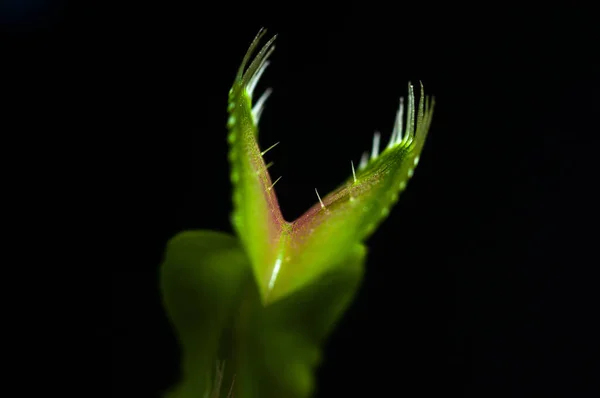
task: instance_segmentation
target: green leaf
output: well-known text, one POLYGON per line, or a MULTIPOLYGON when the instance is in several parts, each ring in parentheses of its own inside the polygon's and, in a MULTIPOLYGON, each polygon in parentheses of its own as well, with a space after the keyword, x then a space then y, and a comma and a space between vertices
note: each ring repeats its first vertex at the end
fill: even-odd
POLYGON ((274 48, 274 37, 268 41, 251 62, 252 56, 265 32, 261 30, 251 45, 240 67, 229 96, 229 133, 231 172, 233 187, 234 208, 232 219, 234 228, 248 254, 263 303, 270 304, 310 284, 347 256, 348 250, 364 241, 387 216, 414 173, 428 132, 433 112, 433 101, 425 97, 422 85, 419 106, 415 106, 414 88, 410 85, 405 118, 402 99, 388 146, 380 150, 380 135, 376 132, 370 158, 367 153, 356 169, 352 166, 352 173, 344 183, 317 203, 294 222, 284 220, 278 204, 273 182, 267 170, 258 142, 258 122, 270 89, 253 104, 253 92, 257 82, 268 64, 268 58, 274 48))
POLYGON ((252 96, 255 85, 268 64, 267 58, 272 53, 274 37, 263 47, 244 73, 245 68, 265 31, 261 30, 251 45, 241 65, 230 93, 228 109, 230 114, 228 121, 228 140, 230 144, 229 158, 231 166, 231 180, 233 184, 233 196, 234 210, 232 216, 232 222, 237 234, 240 238, 250 259, 263 296, 267 295, 269 284, 276 272, 277 264, 281 262, 280 254, 286 240, 285 231, 289 230, 290 224, 283 219, 272 182, 257 142, 258 130, 257 123, 270 90, 265 93, 252 109, 252 96))
POLYGON ((242 398, 307 398, 314 391, 314 371, 321 359, 321 345, 353 298, 362 277, 366 252, 365 246, 357 245, 348 250, 348 255, 311 284, 266 307, 262 304, 259 291, 251 273, 251 267, 239 242, 234 238, 225 234, 208 231, 193 231, 179 234, 169 242, 164 262, 161 268, 161 284, 165 307, 176 330, 183 354, 181 383, 169 393, 168 398, 209 397, 216 377, 216 360, 224 361, 223 391, 227 392, 233 385, 233 396, 242 398))
POLYGON ((168 242, 164 261, 160 270, 160 279, 163 302, 169 318, 173 324, 182 350, 182 382, 166 397, 173 398, 204 397, 205 392, 210 390, 223 331, 239 303, 239 293, 251 275, 247 258, 237 238, 229 235, 212 231, 186 231, 177 235, 168 242))

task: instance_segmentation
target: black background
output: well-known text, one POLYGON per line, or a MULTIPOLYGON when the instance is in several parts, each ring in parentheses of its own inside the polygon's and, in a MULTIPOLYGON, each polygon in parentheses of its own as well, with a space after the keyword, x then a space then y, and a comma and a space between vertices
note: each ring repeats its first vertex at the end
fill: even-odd
MULTIPOLYGON (((530 7, 490 3, 445 7, 431 3, 319 3, 145 2, 72 7, 40 0, 36 13, 4 14, 5 42, 23 67, 21 76, 34 93, 26 104, 45 110, 43 121, 74 135, 79 156, 97 158, 90 172, 100 188, 86 200, 114 216, 103 235, 103 249, 112 259, 96 272, 113 280, 101 288, 112 291, 112 322, 108 333, 112 346, 112 363, 101 370, 116 397, 153 397, 177 380, 178 348, 162 310, 157 285, 157 272, 166 240, 183 229, 201 228, 231 231, 228 220, 231 207, 225 130, 227 92, 248 45, 261 26, 279 35, 272 61, 257 90, 272 86, 274 90, 261 121, 261 146, 282 141, 267 157, 274 162, 272 177, 283 176, 276 188, 285 217, 292 220, 315 202, 314 188, 325 194, 350 174, 350 161, 369 148, 374 129, 389 137, 399 97, 406 94, 407 82, 422 80, 427 92, 436 96, 437 106, 430 134, 415 175, 392 214, 368 242, 370 253, 365 281, 356 300, 325 348, 325 360, 318 374, 318 397, 349 396, 598 397, 600 393, 597 230, 598 140, 597 42, 590 11, 571 7, 530 7)), ((106 337, 106 328, 90 331, 90 345, 98 332, 106 337)))

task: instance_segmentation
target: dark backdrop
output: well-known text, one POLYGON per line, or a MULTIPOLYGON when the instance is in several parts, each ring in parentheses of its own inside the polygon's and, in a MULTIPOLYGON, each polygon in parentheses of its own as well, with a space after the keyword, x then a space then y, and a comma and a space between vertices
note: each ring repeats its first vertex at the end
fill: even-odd
POLYGON ((278 194, 285 217, 292 220, 315 202, 314 187, 326 193, 350 174, 350 162, 369 148, 375 128, 389 138, 399 96, 405 95, 407 82, 422 80, 427 92, 436 96, 437 106, 429 138, 413 180, 388 219, 368 242, 370 253, 365 281, 354 304, 325 348, 325 361, 318 375, 318 397, 349 396, 527 396, 599 397, 597 229, 598 218, 597 113, 597 49, 589 10, 543 6, 533 9, 493 2, 443 8, 431 2, 290 3, 174 2, 124 3, 76 9, 41 0, 29 10, 3 11, 8 44, 33 73, 28 78, 37 93, 31 101, 45 103, 49 119, 73 133, 80 154, 98 157, 93 168, 98 188, 87 211, 113 214, 103 236, 102 248, 112 259, 96 272, 113 280, 101 288, 112 291, 112 320, 107 337, 106 328, 89 330, 92 345, 100 332, 112 342, 112 369, 104 383, 112 384, 113 396, 153 397, 177 379, 178 353, 176 343, 162 310, 157 285, 157 272, 166 240, 183 229, 204 228, 231 231, 228 220, 231 207, 225 132, 227 93, 244 52, 261 25, 279 35, 272 63, 258 86, 275 88, 262 119, 261 145, 282 141, 270 154, 278 194))

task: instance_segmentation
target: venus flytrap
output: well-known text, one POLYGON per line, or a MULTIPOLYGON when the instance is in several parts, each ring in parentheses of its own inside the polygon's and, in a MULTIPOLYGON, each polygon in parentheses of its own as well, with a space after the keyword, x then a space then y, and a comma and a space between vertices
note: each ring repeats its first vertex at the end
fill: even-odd
POLYGON ((319 364, 321 343, 349 304, 361 280, 366 253, 363 243, 387 216, 416 168, 431 121, 434 102, 423 95, 423 86, 416 106, 413 86, 409 85, 406 110, 402 98, 389 142, 382 148, 380 133, 375 133, 371 150, 364 153, 357 167, 349 161, 349 177, 336 189, 322 198, 315 188, 318 202, 292 223, 282 217, 275 192, 276 181, 270 178, 263 156, 278 143, 262 151, 258 144, 258 124, 271 90, 267 90, 254 101, 254 89, 269 63, 268 59, 273 51, 275 37, 271 38, 252 59, 265 32, 261 30, 246 53, 229 94, 227 125, 234 209, 231 218, 237 238, 212 231, 182 232, 169 242, 161 274, 164 303, 182 346, 182 382, 167 396, 172 397, 208 397, 215 375, 214 363, 225 360, 225 369, 218 378, 233 385, 233 395, 238 398, 309 397, 314 389, 314 369, 319 364))

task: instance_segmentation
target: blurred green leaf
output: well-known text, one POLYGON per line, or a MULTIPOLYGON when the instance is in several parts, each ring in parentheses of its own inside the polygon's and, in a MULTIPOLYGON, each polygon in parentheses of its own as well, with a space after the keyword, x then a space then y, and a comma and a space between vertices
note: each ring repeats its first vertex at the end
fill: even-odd
POLYGON ((257 286, 251 274, 251 267, 237 239, 226 234, 209 231, 182 232, 170 241, 161 270, 162 293, 169 317, 175 327, 182 349, 182 381, 166 397, 173 398, 209 397, 216 374, 217 361, 224 361, 223 397, 233 384, 234 398, 301 398, 310 396, 314 388, 314 372, 321 359, 321 345, 351 301, 361 281, 366 252, 365 247, 358 245, 349 251, 349 255, 314 283, 269 306, 262 304, 257 286))

